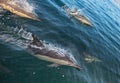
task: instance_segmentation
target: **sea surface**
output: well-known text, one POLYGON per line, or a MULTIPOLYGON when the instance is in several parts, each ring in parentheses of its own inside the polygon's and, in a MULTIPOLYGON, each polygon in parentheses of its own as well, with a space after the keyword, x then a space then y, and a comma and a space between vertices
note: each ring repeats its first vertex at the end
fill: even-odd
POLYGON ((23 7, 26 11, 33 12, 38 18, 42 20, 41 22, 19 17, 5 10, 0 9, 0 83, 120 83, 120 6, 113 0, 28 0, 28 2, 23 2, 22 0, 18 1, 21 2, 27 6, 23 7), (18 36, 14 33, 13 42, 9 42, 9 38, 12 34, 10 33, 11 28, 23 28, 32 33, 36 34, 41 41, 46 42, 50 45, 51 49, 55 48, 63 50, 71 54, 78 63, 83 69, 79 71, 74 68, 70 67, 63 66, 55 67, 48 67, 47 65, 52 64, 49 62, 43 61, 35 57, 24 50, 24 46, 15 41, 18 36), (93 27, 88 26, 84 25, 77 20, 73 18, 71 19, 61 7, 65 5, 71 7, 75 7, 81 10, 81 14, 88 18, 92 23, 93 27), (98 58, 102 62, 93 62, 91 63, 86 61, 85 58, 86 54, 98 58))

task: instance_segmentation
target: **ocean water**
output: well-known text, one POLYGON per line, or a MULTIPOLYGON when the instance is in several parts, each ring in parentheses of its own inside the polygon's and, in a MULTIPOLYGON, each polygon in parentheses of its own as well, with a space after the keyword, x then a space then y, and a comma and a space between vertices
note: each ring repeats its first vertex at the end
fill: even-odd
MULTIPOLYGON (((12 35, 9 31, 10 28, 23 28, 30 32, 36 34, 44 43, 44 41, 50 44, 51 50, 53 46, 54 47, 65 51, 70 53, 75 59, 78 63, 83 69, 79 71, 73 68, 64 66, 60 66, 56 68, 47 67, 47 65, 51 64, 51 63, 44 61, 38 59, 25 51, 23 46, 17 45, 16 41, 12 42, 12 43, 4 41, 5 40, 0 39, 0 83, 120 83, 120 6, 112 0, 29 0, 29 4, 30 4, 25 7, 27 11, 34 12, 42 22, 40 22, 28 19, 22 18, 11 13, 7 11, 0 9, 0 37, 7 34, 12 35), (75 19, 71 19, 64 11, 61 7, 65 5, 81 9, 81 14, 82 14, 88 18, 93 24, 93 28, 90 27, 82 24, 75 19), (87 55, 93 56, 101 60, 101 62, 97 62, 89 63, 85 60, 85 54, 89 54, 87 55), (3 33, 4 28, 7 32, 3 33)), ((12 39, 17 38, 16 35, 12 39)), ((9 39, 9 35, 7 38, 9 39)))

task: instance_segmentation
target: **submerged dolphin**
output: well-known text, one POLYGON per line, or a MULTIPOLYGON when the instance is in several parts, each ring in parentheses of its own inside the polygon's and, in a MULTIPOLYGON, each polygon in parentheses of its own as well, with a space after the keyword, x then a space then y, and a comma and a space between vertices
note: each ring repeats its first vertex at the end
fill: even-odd
POLYGON ((33 13, 29 12, 26 11, 21 8, 19 7, 21 6, 17 6, 20 4, 10 4, 9 1, 16 1, 14 0, 0 0, 0 7, 2 7, 2 8, 7 10, 19 16, 31 19, 39 21, 41 20, 37 18, 33 13))
POLYGON ((29 46, 28 44, 28 48, 31 52, 32 50, 33 55, 42 60, 48 61, 51 62, 55 63, 49 66, 56 66, 57 64, 60 65, 70 66, 75 68, 79 70, 81 69, 79 65, 72 59, 67 55, 63 54, 61 54, 53 50, 47 49, 41 42, 37 37, 38 36, 32 35, 33 39, 33 41, 29 46))
POLYGON ((83 53, 85 57, 84 60, 88 62, 88 63, 97 62, 103 62, 101 60, 96 57, 90 55, 85 53, 83 53))

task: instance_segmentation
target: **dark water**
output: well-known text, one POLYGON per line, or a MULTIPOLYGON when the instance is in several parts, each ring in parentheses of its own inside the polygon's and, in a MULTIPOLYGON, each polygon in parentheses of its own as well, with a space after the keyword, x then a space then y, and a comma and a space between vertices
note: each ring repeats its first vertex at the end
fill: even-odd
POLYGON ((43 22, 39 22, 31 20, 13 16, 14 15, 9 12, 5 12, 5 11, 0 12, 0 28, 2 32, 1 28, 20 27, 27 28, 27 30, 31 32, 36 34, 40 39, 56 45, 61 48, 68 49, 70 50, 71 54, 75 57, 76 61, 80 64, 83 69, 84 70, 78 71, 73 68, 69 67, 61 66, 57 68, 50 68, 45 65, 51 64, 50 63, 40 60, 35 57, 31 55, 21 48, 15 45, 6 42, 2 40, 0 40, 0 60, 1 68, 5 69, 0 73, 0 83, 120 83, 120 6, 116 5, 116 3, 112 0, 34 0, 36 1, 32 0, 29 2, 32 3, 36 8, 35 7, 35 12, 42 21, 43 22), (82 9, 82 14, 90 19, 94 26, 93 28, 84 25, 80 23, 76 20, 74 19, 70 19, 67 15, 61 8, 62 5, 73 6, 82 9), (102 62, 99 62, 89 63, 84 60, 84 53, 88 54, 95 57, 99 58, 102 62))

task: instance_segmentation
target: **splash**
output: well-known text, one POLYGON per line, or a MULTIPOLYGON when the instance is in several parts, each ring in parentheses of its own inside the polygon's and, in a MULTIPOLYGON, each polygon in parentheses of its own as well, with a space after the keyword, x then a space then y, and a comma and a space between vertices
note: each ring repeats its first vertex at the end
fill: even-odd
POLYGON ((58 53, 59 55, 64 57, 65 56, 69 56, 69 58, 73 61, 75 62, 73 63, 77 63, 77 62, 73 55, 71 51, 64 48, 56 44, 53 44, 46 41, 42 41, 44 42, 44 45, 47 49, 52 50, 58 53))
POLYGON ((33 40, 32 35, 32 34, 33 33, 29 32, 21 27, 22 28, 15 27, 11 27, 7 26, 5 29, 5 27, 1 27, 0 29, 2 30, 0 33, 0 34, 4 35, 2 34, 8 34, 16 38, 23 38, 23 39, 32 41, 33 40))
MULTIPOLYGON (((0 33, 0 40, 4 40, 6 42, 19 46, 21 48, 26 50, 27 49, 29 44, 33 41, 32 34, 33 33, 29 32, 21 27, 22 28, 14 27, 6 27, 8 28, 3 28, 1 32, 0 33)), ((46 41, 42 41, 43 45, 44 43, 45 48, 49 50, 53 50, 53 51, 58 53, 59 55, 65 57, 63 56, 68 56, 75 64, 77 62, 74 57, 70 51, 57 45, 58 44, 53 44, 46 41)), ((33 44, 34 48, 43 49, 43 47, 39 47, 35 45, 34 46, 33 44)))
POLYGON ((63 57, 67 56, 75 63, 77 63, 76 59, 74 57, 70 51, 65 49, 66 48, 63 48, 57 45, 58 44, 54 44, 44 41, 42 41, 44 45, 44 47, 39 47, 35 45, 31 45, 31 47, 36 48, 41 50, 44 49, 50 50, 56 52, 59 56, 63 57))
POLYGON ((82 14, 85 9, 86 8, 79 9, 73 6, 69 7, 66 5, 62 6, 61 8, 67 12, 69 14, 70 14, 72 10, 77 10, 78 14, 82 14))
POLYGON ((23 49, 26 49, 29 43, 31 43, 32 39, 33 41, 32 37, 32 33, 31 33, 27 31, 21 27, 22 28, 15 27, 11 27, 7 26, 9 27, 4 28, 6 27, 0 28, 2 31, 0 33, 0 40, 2 40, 7 43, 7 42, 11 44, 15 45, 23 49))
POLYGON ((26 12, 33 13, 35 8, 33 4, 31 4, 26 0, 9 0, 11 1, 7 1, 7 3, 13 5, 17 6, 22 9, 26 11, 26 12))

